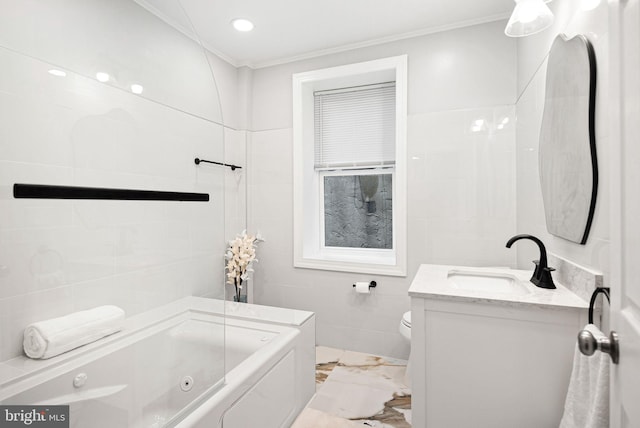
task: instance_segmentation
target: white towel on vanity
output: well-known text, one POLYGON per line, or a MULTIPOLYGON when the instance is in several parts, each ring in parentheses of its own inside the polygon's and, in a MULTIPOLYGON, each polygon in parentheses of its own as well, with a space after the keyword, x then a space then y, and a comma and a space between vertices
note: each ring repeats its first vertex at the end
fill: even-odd
MULTIPOLYGON (((576 343, 572 373, 565 403, 564 414, 560 423, 560 428, 609 428, 609 374, 610 358, 608 354, 598 351, 589 357, 582 355, 576 343)), ((596 339, 606 337, 594 324, 588 324, 584 328, 592 333, 596 339)))
POLYGON ((26 327, 24 334, 23 347, 27 356, 36 359, 46 359, 55 356, 122 330, 124 324, 125 312, 121 308, 110 305, 106 305, 87 310, 74 313, 61 317, 33 323, 26 327))

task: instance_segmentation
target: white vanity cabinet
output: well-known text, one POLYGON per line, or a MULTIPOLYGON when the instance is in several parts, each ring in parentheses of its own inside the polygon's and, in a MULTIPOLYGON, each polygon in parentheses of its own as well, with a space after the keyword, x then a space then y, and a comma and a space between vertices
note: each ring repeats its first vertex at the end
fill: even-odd
POLYGON ((480 269, 422 264, 410 288, 412 316, 412 418, 414 427, 441 428, 455 427, 482 428, 533 428, 558 427, 561 418, 571 371, 577 334, 586 323, 587 303, 559 284, 556 290, 539 289, 528 282, 531 272, 505 269, 480 269), (450 272, 462 273, 466 277, 459 284, 452 280, 450 272), (491 283, 491 277, 497 281, 509 280, 494 288, 491 283), (474 276, 480 278, 476 286, 473 281, 474 276), (513 293, 509 287, 509 281, 514 285, 513 293))

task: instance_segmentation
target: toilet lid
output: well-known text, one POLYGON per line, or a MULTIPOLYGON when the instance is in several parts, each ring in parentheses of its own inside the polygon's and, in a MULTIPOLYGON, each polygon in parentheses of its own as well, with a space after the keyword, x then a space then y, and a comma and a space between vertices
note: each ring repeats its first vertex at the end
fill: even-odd
POLYGON ((402 323, 409 327, 411 327, 411 311, 409 311, 404 313, 402 319, 402 323))

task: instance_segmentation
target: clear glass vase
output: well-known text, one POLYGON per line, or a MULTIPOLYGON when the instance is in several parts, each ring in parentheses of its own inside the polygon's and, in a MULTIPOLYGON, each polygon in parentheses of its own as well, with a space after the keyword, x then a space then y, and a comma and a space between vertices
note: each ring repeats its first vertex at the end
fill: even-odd
POLYGON ((234 302, 238 302, 247 303, 247 281, 240 279, 240 288, 234 287, 234 291, 233 300, 234 302))

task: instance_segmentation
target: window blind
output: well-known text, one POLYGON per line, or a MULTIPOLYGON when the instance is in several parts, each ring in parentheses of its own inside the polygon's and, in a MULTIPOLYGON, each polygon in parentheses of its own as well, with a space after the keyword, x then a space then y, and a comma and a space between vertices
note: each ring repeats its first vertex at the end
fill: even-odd
POLYGON ((327 169, 389 165, 395 164, 395 82, 325 91, 314 92, 315 169, 327 169))

